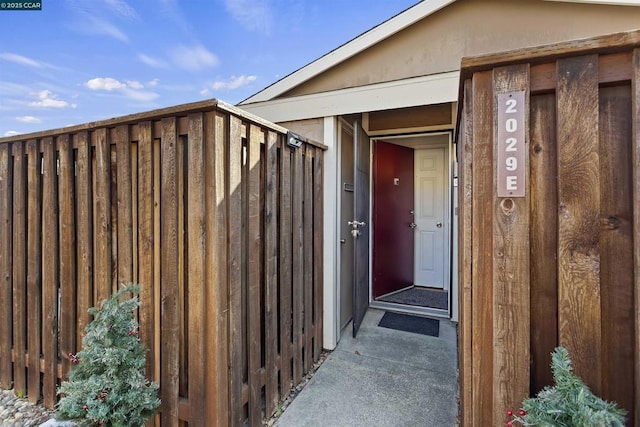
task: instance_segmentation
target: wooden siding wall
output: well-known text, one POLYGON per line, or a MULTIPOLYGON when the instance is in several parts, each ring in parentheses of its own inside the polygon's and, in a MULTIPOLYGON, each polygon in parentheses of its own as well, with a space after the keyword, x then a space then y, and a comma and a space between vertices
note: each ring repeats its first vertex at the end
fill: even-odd
POLYGON ((126 282, 141 283, 140 337, 149 350, 147 372, 160 385, 161 411, 156 423, 162 425, 259 425, 319 357, 322 344, 322 215, 323 149, 308 143, 297 149, 288 148, 285 134, 233 111, 214 107, 175 109, 157 116, 148 113, 138 121, 131 117, 61 133, 43 133, 32 138, 0 141, 0 387, 28 395, 34 403, 42 396, 48 408, 56 403, 56 386, 70 369, 68 353, 79 350, 85 325, 90 321, 87 311, 126 282))
POLYGON ((463 426, 505 425, 507 409, 518 410, 523 399, 552 383, 549 355, 558 344, 568 348, 576 372, 595 393, 627 410, 629 426, 640 426, 640 47, 640 34, 633 34, 633 46, 622 48, 620 35, 589 42, 562 45, 540 51, 530 50, 463 61, 462 96, 458 146, 460 167, 459 263, 460 267, 460 362, 462 417, 463 426), (526 109, 526 198, 498 198, 496 190, 496 94, 525 89, 526 109))

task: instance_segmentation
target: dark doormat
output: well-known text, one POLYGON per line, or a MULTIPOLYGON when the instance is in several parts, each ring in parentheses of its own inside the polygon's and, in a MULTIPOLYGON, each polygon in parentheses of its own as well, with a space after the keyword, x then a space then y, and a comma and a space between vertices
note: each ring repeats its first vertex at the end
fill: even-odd
POLYGON ((441 290, 414 286, 410 288, 397 292, 381 296, 376 300, 386 302, 434 308, 438 309, 447 310, 448 308, 448 292, 441 290))
POLYGON ((415 316, 390 312, 385 312, 385 313, 379 323, 378 326, 387 328, 426 335, 435 337, 439 337, 439 320, 415 316))

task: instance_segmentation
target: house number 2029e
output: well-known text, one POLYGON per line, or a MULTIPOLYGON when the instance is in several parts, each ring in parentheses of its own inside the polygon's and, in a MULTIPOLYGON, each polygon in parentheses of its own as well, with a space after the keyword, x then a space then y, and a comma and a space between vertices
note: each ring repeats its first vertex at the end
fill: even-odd
POLYGON ((515 92, 503 93, 497 95, 498 108, 497 127, 497 189, 498 197, 525 197, 525 131, 524 127, 525 111, 525 92, 520 90, 515 92))

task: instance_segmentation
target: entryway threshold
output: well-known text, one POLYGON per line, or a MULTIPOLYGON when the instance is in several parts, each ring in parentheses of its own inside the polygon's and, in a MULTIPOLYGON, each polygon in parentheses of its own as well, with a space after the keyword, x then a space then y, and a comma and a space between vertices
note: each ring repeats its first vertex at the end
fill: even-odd
POLYGON ((448 310, 439 309, 435 308, 409 305, 382 301, 372 301, 369 306, 374 309, 392 311, 400 313, 410 314, 441 319, 450 319, 450 314, 448 310))
POLYGON ((428 427, 455 426, 458 412, 457 402, 458 390, 456 325, 446 319, 440 320, 439 336, 435 337, 380 327, 377 326, 385 311, 370 308, 366 314, 357 337, 352 338, 351 327, 347 327, 337 347, 327 358, 307 385, 287 408, 275 424, 279 427, 324 426, 359 427, 424 426, 428 427))

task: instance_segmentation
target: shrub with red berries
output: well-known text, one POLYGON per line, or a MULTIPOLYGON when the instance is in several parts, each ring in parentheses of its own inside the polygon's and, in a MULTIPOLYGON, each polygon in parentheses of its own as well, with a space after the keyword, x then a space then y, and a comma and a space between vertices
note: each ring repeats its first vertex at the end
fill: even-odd
POLYGON ((133 314, 140 304, 136 297, 128 298, 127 293, 137 294, 139 290, 136 285, 128 285, 107 300, 103 301, 100 308, 92 308, 88 311, 94 317, 90 324, 86 327, 82 351, 75 354, 69 352, 68 356, 73 365, 68 381, 63 382, 57 391, 61 398, 58 404, 56 418, 62 420, 73 420, 84 426, 142 426, 155 412, 160 403, 157 394, 158 386, 145 378, 144 374, 146 350, 139 340, 138 325, 133 314))
POLYGON ((508 410, 506 426, 511 427, 518 424, 525 426, 552 427, 560 426, 573 427, 625 427, 625 411, 619 408, 613 403, 607 402, 593 394, 580 378, 573 373, 572 364, 566 349, 562 347, 557 347, 552 354, 552 360, 551 367, 553 372, 554 386, 547 387, 540 391, 536 397, 527 399, 523 403, 523 407, 516 416, 512 410, 508 410))

